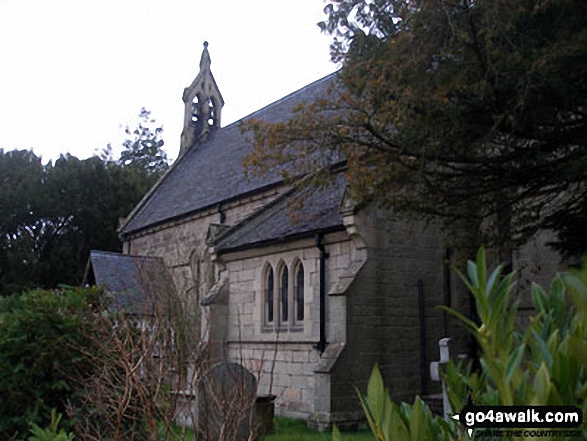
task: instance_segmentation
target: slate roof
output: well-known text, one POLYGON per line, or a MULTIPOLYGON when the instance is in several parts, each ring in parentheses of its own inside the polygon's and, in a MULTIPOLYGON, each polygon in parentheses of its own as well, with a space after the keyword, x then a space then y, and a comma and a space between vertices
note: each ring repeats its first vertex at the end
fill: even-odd
POLYGON ((344 230, 343 220, 339 210, 340 204, 344 194, 346 182, 343 174, 339 173, 332 184, 321 189, 311 188, 296 192, 290 191, 236 226, 226 232, 216 240, 215 249, 219 254, 262 246, 271 243, 277 243, 305 237, 311 237, 317 233, 324 233, 344 230), (301 208, 290 202, 301 197, 301 208))
POLYGON ((120 231, 123 236, 146 228, 208 208, 244 195, 256 192, 281 183, 281 176, 277 173, 269 174, 262 178, 245 178, 243 160, 245 155, 253 149, 239 129, 240 123, 253 118, 270 122, 277 122, 289 119, 295 106, 303 102, 311 102, 317 98, 325 95, 329 85, 337 78, 335 73, 323 78, 226 127, 211 132, 207 141, 193 147, 174 163, 168 172, 131 215, 120 231))
POLYGON ((168 303, 169 298, 175 289, 171 276, 166 270, 163 259, 159 257, 133 256, 110 252, 98 251, 91 251, 89 260, 83 284, 93 284, 104 287, 108 293, 112 295, 112 303, 109 310, 122 311, 145 315, 153 315, 156 305, 165 307, 168 303))

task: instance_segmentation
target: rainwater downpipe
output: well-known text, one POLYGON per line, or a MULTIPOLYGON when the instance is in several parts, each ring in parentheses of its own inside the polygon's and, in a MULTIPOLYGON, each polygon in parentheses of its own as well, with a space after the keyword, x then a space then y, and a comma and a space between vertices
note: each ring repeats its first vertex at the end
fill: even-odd
POLYGON ((426 342, 427 337, 426 334, 425 307, 424 300, 424 285, 421 279, 418 282, 418 299, 419 321, 420 359, 421 395, 427 395, 427 387, 428 367, 426 361, 426 351, 427 353, 426 342))
MULTIPOLYGON (((451 293, 452 285, 451 269, 452 253, 452 248, 446 248, 445 251, 444 281, 444 305, 448 308, 452 308, 452 291, 451 293)), ((444 337, 448 336, 448 315, 446 311, 443 312, 444 332, 444 337)))
POLYGON ((328 256, 325 250, 324 244, 322 242, 322 234, 315 234, 315 244, 319 251, 319 334, 319 341, 315 344, 314 348, 318 350, 322 354, 326 347, 326 312, 325 273, 325 261, 328 256))

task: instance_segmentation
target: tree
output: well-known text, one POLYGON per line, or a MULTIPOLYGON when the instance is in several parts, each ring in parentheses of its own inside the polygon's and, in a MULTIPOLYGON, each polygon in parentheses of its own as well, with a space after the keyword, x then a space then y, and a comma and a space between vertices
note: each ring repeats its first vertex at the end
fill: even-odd
POLYGON ((115 163, 106 163, 95 157, 82 160, 70 155, 66 155, 59 158, 52 167, 47 167, 46 200, 50 202, 51 209, 44 224, 61 226, 58 236, 51 236, 43 255, 39 256, 38 271, 43 271, 39 279, 44 282, 41 286, 52 289, 62 283, 77 284, 81 282, 89 254, 91 249, 98 249, 106 251, 121 251, 121 244, 117 231, 120 219, 128 214, 153 184, 157 178, 146 170, 135 167, 124 167, 115 163))
POLYGON ((39 205, 43 202, 39 191, 43 183, 44 171, 41 161, 32 151, 13 151, 4 153, 0 148, 0 294, 5 290, 10 291, 16 288, 30 286, 31 282, 25 274, 25 269, 32 260, 32 252, 37 232, 34 224, 39 205))
POLYGON ((81 282, 90 250, 119 251, 122 246, 118 237, 119 220, 128 214, 154 184, 168 167, 167 156, 163 150, 162 127, 151 128, 155 120, 150 117, 151 112, 142 107, 137 128, 132 131, 127 125, 124 132, 131 137, 123 142, 124 149, 118 161, 112 160, 112 149, 109 144, 100 156, 81 160, 69 154, 60 156, 54 163, 42 164, 40 159, 31 151, 0 152, 0 296, 35 288, 54 288, 62 284, 76 285, 81 282))
POLYGON ((3 440, 23 440, 31 427, 39 440, 68 441, 75 435, 75 440, 109 440, 113 441, 178 440, 187 439, 171 430, 176 415, 174 398, 169 393, 170 384, 169 372, 178 366, 170 340, 167 302, 154 308, 148 318, 141 320, 136 315, 112 311, 111 297, 100 288, 69 288, 53 291, 36 290, 0 299, 0 435, 3 440), (63 435, 57 437, 56 414, 63 417, 63 435), (67 437, 65 430, 74 432, 67 437))
POLYGON ((162 149, 164 142, 161 136, 163 131, 163 127, 150 128, 157 121, 151 117, 151 112, 142 106, 139 116, 138 126, 133 130, 127 125, 124 130, 129 137, 123 143, 124 150, 121 153, 119 163, 126 167, 138 167, 155 174, 161 174, 166 171, 169 166, 166 153, 162 149))
POLYGON ((128 214, 158 178, 158 174, 136 166, 124 166, 112 161, 104 161, 97 157, 82 160, 70 155, 61 156, 56 162, 43 166, 39 158, 31 152, 0 152, 0 242, 0 295, 7 295, 35 287, 54 288, 63 283, 77 286, 81 281, 90 250, 120 251, 121 245, 117 230, 120 218, 128 214))
MULTIPOLYGON (((252 173, 260 173, 286 162, 288 176, 304 176, 305 182, 321 183, 332 158, 343 158, 349 183, 358 201, 374 200, 399 212, 410 213, 428 219, 443 219, 454 233, 472 232, 466 240, 474 246, 480 242, 510 248, 525 242, 540 229, 552 229, 559 232, 583 218, 587 191, 584 171, 587 164, 586 125, 587 77, 587 3, 581 0, 339 0, 328 3, 322 29, 334 35, 333 58, 344 62, 337 81, 325 98, 299 107, 291 121, 275 124, 254 121, 248 125, 257 146, 246 162, 252 173)), ((587 250, 587 235, 583 229, 580 237, 581 249, 574 248, 565 235, 559 236, 559 248, 573 255, 587 250)))
POLYGON ((41 159, 31 151, 0 152, 0 295, 7 295, 36 287, 54 288, 63 283, 75 285, 81 282, 90 250, 120 251, 121 247, 117 229, 121 218, 129 213, 168 167, 167 157, 163 149, 162 127, 152 128, 154 122, 148 110, 142 107, 137 128, 132 131, 127 125, 124 132, 131 137, 123 142, 124 149, 118 161, 112 160, 112 150, 110 144, 100 156, 81 160, 69 154, 60 156, 54 163, 42 164, 41 159))

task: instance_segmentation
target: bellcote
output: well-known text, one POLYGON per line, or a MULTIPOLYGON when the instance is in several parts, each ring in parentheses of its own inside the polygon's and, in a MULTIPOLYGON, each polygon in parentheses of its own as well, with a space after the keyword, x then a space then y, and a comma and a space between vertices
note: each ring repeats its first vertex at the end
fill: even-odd
POLYGON ((181 137, 180 156, 186 152, 195 144, 205 141, 210 133, 220 127, 221 113, 224 101, 213 76, 210 69, 211 60, 208 50, 208 42, 204 42, 204 47, 200 61, 200 71, 190 86, 185 89, 182 97, 185 107, 183 131, 181 137))

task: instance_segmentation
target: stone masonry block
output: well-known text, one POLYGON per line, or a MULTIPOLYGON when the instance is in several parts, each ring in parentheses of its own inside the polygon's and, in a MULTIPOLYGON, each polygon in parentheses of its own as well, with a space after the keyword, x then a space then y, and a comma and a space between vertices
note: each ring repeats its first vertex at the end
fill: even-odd
POLYGON ((292 361, 294 362, 298 362, 305 363, 309 361, 309 355, 307 351, 294 351, 292 354, 292 361))

